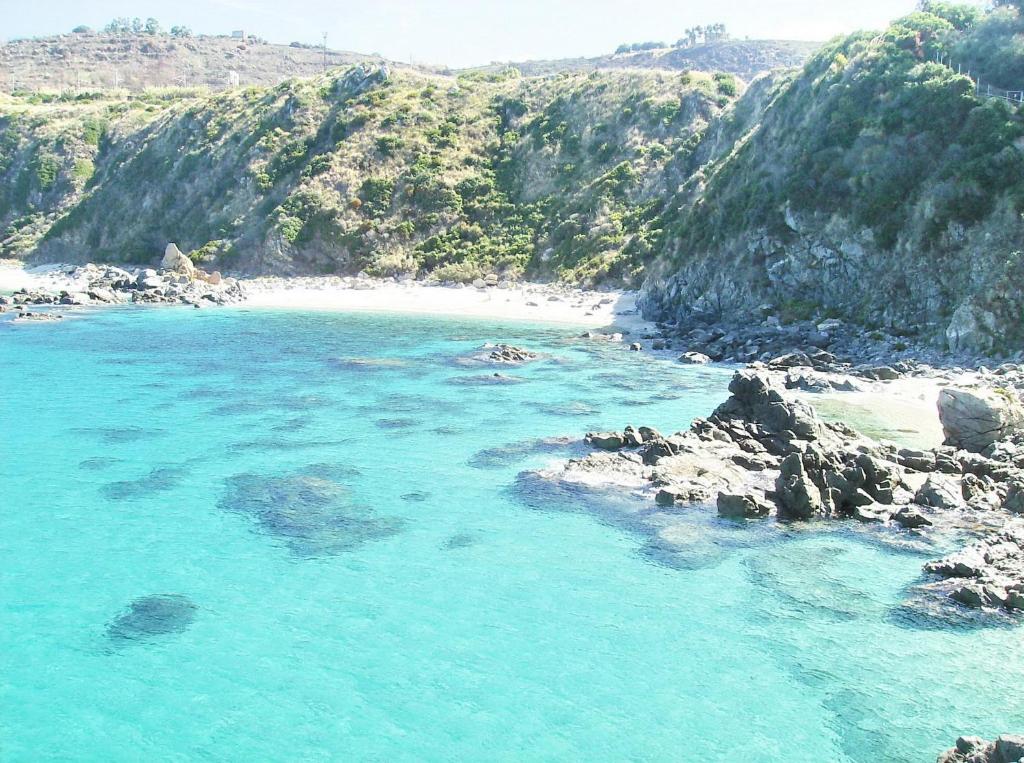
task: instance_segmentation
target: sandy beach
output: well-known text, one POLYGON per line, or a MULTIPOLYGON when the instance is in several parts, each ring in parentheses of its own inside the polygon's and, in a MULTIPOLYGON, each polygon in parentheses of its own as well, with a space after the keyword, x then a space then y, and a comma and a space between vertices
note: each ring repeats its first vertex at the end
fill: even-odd
POLYGON ((635 332, 649 325, 636 314, 636 292, 593 292, 540 284, 518 284, 501 287, 444 286, 412 281, 401 282, 334 278, 259 278, 242 281, 247 306, 283 309, 399 313, 531 321, 566 324, 595 328, 614 326, 635 332))
MULTIPOLYGON (((637 333, 654 328, 636 313, 637 292, 588 291, 550 284, 519 283, 481 288, 411 281, 333 277, 263 277, 238 280, 245 294, 244 305, 248 307, 313 311, 368 312, 433 315, 564 324, 588 328, 611 328, 637 333)), ((53 264, 26 268, 20 261, 0 260, 0 293, 10 293, 20 289, 77 292, 87 290, 88 283, 69 276, 72 266, 53 264)))

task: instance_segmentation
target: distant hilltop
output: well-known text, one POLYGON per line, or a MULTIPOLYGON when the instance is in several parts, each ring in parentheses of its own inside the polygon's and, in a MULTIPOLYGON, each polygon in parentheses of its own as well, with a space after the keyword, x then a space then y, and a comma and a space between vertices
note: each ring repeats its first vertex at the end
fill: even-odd
POLYGON ((0 90, 8 92, 65 90, 75 88, 86 90, 121 88, 133 91, 165 87, 273 86, 284 80, 314 76, 327 68, 386 62, 381 56, 338 51, 297 43, 286 45, 268 43, 239 31, 221 36, 177 36, 169 34, 91 32, 87 31, 42 38, 11 41, 0 46, 0 90))
MULTIPOLYGON (((378 55, 333 50, 302 43, 272 44, 239 30, 220 36, 194 35, 184 27, 174 27, 171 32, 126 26, 96 32, 80 26, 75 32, 44 38, 17 40, 0 45, 0 92, 123 89, 139 92, 148 88, 205 86, 217 89, 230 86, 273 86, 285 80, 313 76, 328 68, 387 63, 393 67, 413 68, 432 73, 457 73, 443 67, 413 66, 391 62, 378 55)), ((568 71, 630 68, 729 72, 748 81, 763 71, 802 66, 820 44, 794 41, 710 39, 672 45, 653 43, 622 46, 618 52, 598 57, 493 64, 468 71, 495 72, 512 66, 526 76, 550 75, 568 71)))
POLYGON ((749 81, 762 72, 783 68, 797 68, 803 65, 822 44, 815 42, 772 40, 739 40, 723 39, 687 45, 663 45, 648 43, 631 46, 622 46, 616 53, 595 57, 529 61, 516 63, 494 64, 478 69, 482 71, 491 71, 510 66, 519 70, 523 76, 535 76, 555 74, 566 71, 586 71, 625 68, 632 68, 726 72, 749 81))

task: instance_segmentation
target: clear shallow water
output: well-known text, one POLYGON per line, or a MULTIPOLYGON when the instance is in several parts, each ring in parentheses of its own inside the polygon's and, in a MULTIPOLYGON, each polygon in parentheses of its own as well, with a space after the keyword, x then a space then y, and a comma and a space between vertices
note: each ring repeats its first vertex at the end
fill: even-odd
POLYGON ((709 509, 684 513, 692 541, 683 552, 666 553, 627 525, 553 494, 529 495, 517 474, 561 455, 533 440, 631 423, 678 429, 723 399, 730 372, 673 365, 603 345, 580 343, 571 329, 406 317, 157 309, 102 312, 58 325, 0 326, 3 509, 0 515, 0 752, 1 759, 205 760, 527 760, 930 761, 962 732, 991 735, 1024 727, 1024 660, 1019 629, 923 629, 892 616, 923 561, 847 533, 788 532, 720 524, 709 509), (486 341, 510 341, 551 353, 552 360, 502 372, 524 378, 522 384, 485 384, 493 368, 454 362, 486 341), (170 632, 131 637, 130 603, 158 593, 184 596, 196 606, 170 632))

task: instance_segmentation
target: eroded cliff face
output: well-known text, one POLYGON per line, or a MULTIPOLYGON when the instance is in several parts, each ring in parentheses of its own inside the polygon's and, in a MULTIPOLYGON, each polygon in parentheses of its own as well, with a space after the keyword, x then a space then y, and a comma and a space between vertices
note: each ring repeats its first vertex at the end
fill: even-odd
POLYGON ((981 224, 959 233, 958 245, 943 252, 915 250, 911 245, 894 250, 881 247, 871 229, 859 228, 846 218, 801 217, 790 211, 786 216, 787 228, 783 236, 760 228, 735 237, 675 268, 659 264, 650 269, 640 304, 647 319, 681 322, 694 313, 755 316, 769 311, 793 318, 838 317, 869 327, 878 327, 957 350, 1004 354, 1024 348, 1024 266, 1019 213, 1005 206, 981 224))

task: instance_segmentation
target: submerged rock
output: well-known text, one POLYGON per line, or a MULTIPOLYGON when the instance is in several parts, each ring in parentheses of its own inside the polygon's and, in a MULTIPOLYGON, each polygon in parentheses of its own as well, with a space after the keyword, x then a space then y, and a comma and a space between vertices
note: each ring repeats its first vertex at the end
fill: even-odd
POLYGON ((142 597, 131 602, 127 611, 117 617, 108 624, 107 637, 114 641, 144 640, 150 637, 182 632, 194 622, 197 606, 185 596, 178 594, 161 594, 142 597))
POLYGON ((393 536, 404 529, 404 521, 398 518, 379 516, 373 509, 355 504, 346 488, 333 480, 301 472, 282 476, 269 476, 249 473, 237 475, 227 480, 227 493, 218 505, 225 510, 246 515, 252 518, 262 532, 280 538, 295 553, 302 556, 332 555, 350 550, 368 542, 393 536))

